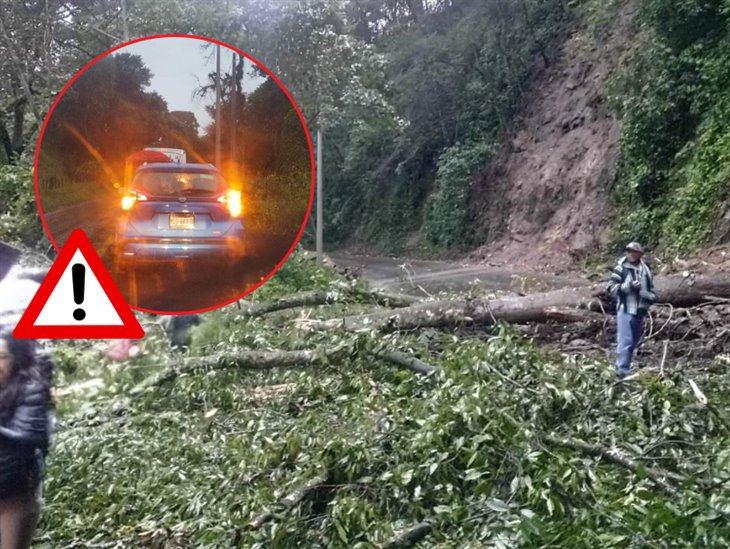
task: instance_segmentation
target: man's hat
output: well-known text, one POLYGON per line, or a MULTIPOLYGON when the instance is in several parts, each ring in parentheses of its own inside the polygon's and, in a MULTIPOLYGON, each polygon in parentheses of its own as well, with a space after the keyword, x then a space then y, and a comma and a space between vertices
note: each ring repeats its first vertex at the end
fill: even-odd
POLYGON ((626 251, 634 251, 643 254, 644 250, 640 243, 634 241, 629 243, 626 247, 626 251))
POLYGON ((20 250, 3 242, 0 242, 0 281, 3 279, 18 260, 21 254, 20 250))

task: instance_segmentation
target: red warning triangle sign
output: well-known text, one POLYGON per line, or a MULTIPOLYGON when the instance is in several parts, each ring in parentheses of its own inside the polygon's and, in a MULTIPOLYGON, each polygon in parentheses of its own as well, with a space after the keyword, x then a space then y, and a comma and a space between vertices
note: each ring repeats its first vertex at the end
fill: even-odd
POLYGON ((94 249, 92 244, 81 229, 76 229, 71 234, 13 332, 13 336, 20 339, 91 339, 100 338, 109 339, 122 338, 136 339, 144 337, 144 331, 94 249))

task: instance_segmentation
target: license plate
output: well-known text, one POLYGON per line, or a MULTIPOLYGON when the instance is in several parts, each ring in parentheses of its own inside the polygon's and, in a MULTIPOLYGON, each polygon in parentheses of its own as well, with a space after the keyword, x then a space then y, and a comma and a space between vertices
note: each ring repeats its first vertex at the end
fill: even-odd
POLYGON ((195 229, 195 219, 194 214, 190 213, 170 213, 169 224, 170 229, 195 229))

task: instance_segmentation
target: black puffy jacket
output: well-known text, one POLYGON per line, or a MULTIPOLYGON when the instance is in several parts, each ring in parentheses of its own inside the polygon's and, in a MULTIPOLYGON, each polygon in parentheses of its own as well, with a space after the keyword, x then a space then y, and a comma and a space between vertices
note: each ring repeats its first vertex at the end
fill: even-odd
POLYGON ((23 387, 12 415, 0 423, 0 499, 11 497, 34 489, 43 477, 45 470, 45 457, 48 452, 52 427, 52 410, 46 389, 38 382, 31 382, 23 387))
POLYGON ((47 454, 50 438, 50 404, 47 394, 40 383, 31 382, 23 387, 13 414, 9 419, 0 424, 0 452, 6 449, 20 453, 34 453, 35 449, 40 449, 43 454, 47 454))

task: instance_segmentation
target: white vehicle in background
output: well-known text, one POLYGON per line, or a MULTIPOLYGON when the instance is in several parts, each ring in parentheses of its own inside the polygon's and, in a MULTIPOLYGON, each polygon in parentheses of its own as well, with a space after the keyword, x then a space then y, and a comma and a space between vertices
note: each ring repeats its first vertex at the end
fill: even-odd
POLYGON ((160 148, 148 147, 143 149, 145 151, 159 152, 166 155, 170 160, 172 162, 180 164, 186 164, 186 153, 183 149, 167 148, 160 148))
POLYGON ((45 275, 45 271, 32 272, 22 268, 19 264, 21 253, 19 249, 4 243, 0 241, 0 324, 14 326, 19 320, 37 291, 39 283, 45 275))
POLYGON ((122 192, 126 192, 137 169, 142 165, 153 162, 158 163, 163 163, 186 164, 186 153, 184 149, 147 147, 128 156, 125 161, 123 184, 115 183, 114 188, 122 192))

